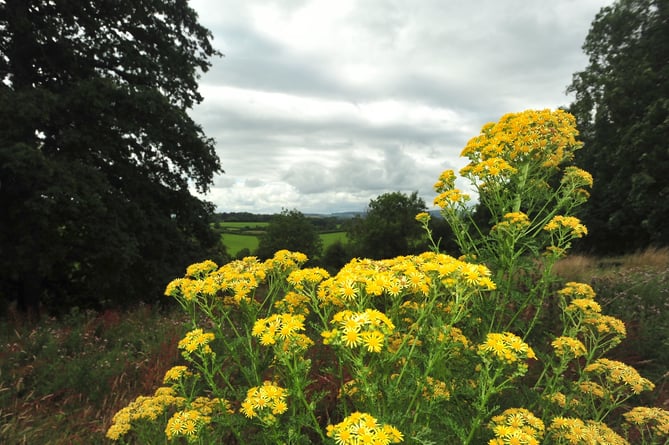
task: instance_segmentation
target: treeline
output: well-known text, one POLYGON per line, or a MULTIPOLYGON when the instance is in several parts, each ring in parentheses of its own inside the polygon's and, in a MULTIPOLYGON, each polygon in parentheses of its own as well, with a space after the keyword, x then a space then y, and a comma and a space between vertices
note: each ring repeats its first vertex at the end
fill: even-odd
MULTIPOLYGON (((353 258, 381 259, 424 252, 432 247, 424 230, 416 220, 416 215, 427 210, 424 200, 415 192, 408 194, 400 192, 389 192, 372 199, 364 212, 352 218, 342 218, 335 216, 308 216, 296 209, 283 211, 279 214, 272 215, 268 220, 262 215, 254 215, 246 213, 217 215, 221 222, 268 222, 259 236, 259 246, 254 252, 244 248, 237 254, 237 258, 252 255, 264 260, 272 257, 276 251, 283 249, 305 253, 310 259, 310 266, 322 267, 334 274, 353 258), (335 231, 346 233, 347 242, 337 241, 324 247, 319 234, 335 231), (248 219, 237 220, 237 216, 248 219)), ((442 218, 434 218, 429 222, 432 236, 442 250, 453 254, 457 254, 451 231, 442 218)))
MULTIPOLYGON (((258 214, 247 212, 222 212, 213 214, 213 223, 230 222, 258 222, 267 223, 272 221, 276 214, 258 214)), ((341 224, 351 218, 345 218, 336 216, 324 215, 305 215, 320 233, 324 233, 338 231, 341 229, 341 224)))

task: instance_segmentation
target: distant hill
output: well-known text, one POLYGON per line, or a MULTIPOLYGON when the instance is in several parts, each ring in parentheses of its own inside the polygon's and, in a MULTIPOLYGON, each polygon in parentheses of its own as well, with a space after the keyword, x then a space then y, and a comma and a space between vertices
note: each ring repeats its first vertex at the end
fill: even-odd
MULTIPOLYGON (((222 221, 232 222, 236 221, 251 222, 266 222, 272 219, 273 214, 257 214, 246 212, 225 212, 221 213, 216 213, 214 217, 215 221, 224 222, 222 221)), ((349 219, 364 215, 364 212, 360 211, 346 211, 344 212, 322 213, 309 213, 303 214, 307 217, 314 218, 326 218, 349 219)), ((442 216, 438 210, 431 210, 427 212, 434 218, 442 218, 442 216)))

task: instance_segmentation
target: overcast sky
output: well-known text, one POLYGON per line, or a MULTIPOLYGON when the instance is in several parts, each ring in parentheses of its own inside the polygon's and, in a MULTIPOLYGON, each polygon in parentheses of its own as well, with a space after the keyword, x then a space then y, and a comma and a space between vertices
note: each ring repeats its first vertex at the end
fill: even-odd
POLYGON ((219 175, 206 199, 215 203, 219 212, 279 213, 284 209, 296 209, 306 214, 365 210, 370 200, 386 192, 418 192, 431 209, 435 194, 431 188, 444 168, 460 169, 467 162, 458 155, 467 141, 478 134, 483 125, 509 112, 565 106, 573 100, 564 93, 575 72, 585 69, 588 61, 581 48, 596 13, 613 1, 593 0, 191 0, 191 4, 199 13, 201 23, 213 32, 215 47, 226 55, 213 60, 212 69, 201 78, 200 90, 206 100, 190 113, 209 137, 214 138, 225 174, 219 175))

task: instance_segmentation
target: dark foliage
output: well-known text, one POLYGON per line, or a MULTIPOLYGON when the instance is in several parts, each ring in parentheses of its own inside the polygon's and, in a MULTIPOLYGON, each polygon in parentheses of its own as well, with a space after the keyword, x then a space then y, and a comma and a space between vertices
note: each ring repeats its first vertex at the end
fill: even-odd
POLYGON ((669 217, 669 3, 664 0, 619 0, 612 5, 602 9, 593 22, 583 47, 590 63, 584 71, 576 73, 568 90, 577 94, 568 111, 576 116, 584 146, 576 155, 575 164, 592 173, 595 179, 592 195, 581 215, 591 234, 579 244, 580 248, 601 253, 617 253, 630 252, 651 245, 669 245, 669 226, 665 223, 669 217))
POLYGON ((198 73, 208 70, 210 58, 218 53, 211 47, 209 31, 198 24, 196 14, 184 0, 104 0, 93 2, 8 0, 0 3, 0 211, 0 299, 18 298, 20 306, 35 307, 40 296, 50 309, 115 305, 160 298, 164 284, 194 261, 216 254, 218 240, 208 227, 213 207, 191 195, 190 186, 204 193, 221 167, 212 142, 186 112, 202 99, 197 90, 198 73))
POLYGON ((425 237, 422 229, 415 219, 417 214, 426 210, 425 202, 414 191, 410 196, 400 192, 392 192, 381 195, 370 201, 367 211, 362 217, 357 217, 349 222, 347 232, 353 256, 364 257, 376 259, 392 258, 396 256, 412 254, 426 250, 425 237))
POLYGON ((256 254, 259 258, 264 260, 273 257, 277 251, 284 249, 305 254, 311 259, 319 258, 322 248, 322 241, 311 220, 297 210, 284 210, 280 214, 274 215, 267 226, 264 234, 260 237, 259 244, 256 254))

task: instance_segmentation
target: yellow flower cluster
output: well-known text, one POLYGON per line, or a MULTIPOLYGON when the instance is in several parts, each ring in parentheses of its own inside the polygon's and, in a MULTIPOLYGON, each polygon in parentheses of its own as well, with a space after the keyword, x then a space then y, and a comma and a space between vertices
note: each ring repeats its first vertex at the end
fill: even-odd
POLYGON ((187 267, 186 273, 186 277, 196 279, 204 278, 214 271, 218 269, 218 265, 214 262, 210 260, 206 260, 206 261, 198 263, 194 263, 187 267))
POLYGON ((529 110, 518 113, 510 113, 505 115, 496 123, 488 123, 482 129, 480 135, 471 139, 463 150, 461 155, 470 159, 472 168, 483 161, 494 158, 500 158, 512 164, 530 161, 545 167, 554 167, 573 158, 573 151, 582 146, 575 139, 578 133, 575 123, 575 118, 570 114, 562 110, 529 110))
POLYGON ((584 186, 593 187, 593 179, 592 175, 588 172, 577 167, 573 166, 569 166, 565 168, 564 175, 561 181, 564 184, 570 184, 575 187, 579 187, 584 186))
POLYGON ((447 190, 454 188, 456 177, 454 171, 449 169, 450 170, 444 170, 441 174, 438 180, 433 187, 437 193, 440 193, 447 190))
POLYGON ((318 287, 317 296, 322 305, 347 306, 359 306, 363 298, 380 296, 384 294, 394 298, 410 293, 426 296, 436 281, 447 287, 465 292, 493 290, 495 285, 490 278, 490 271, 484 266, 457 260, 447 255, 427 252, 417 256, 404 256, 386 260, 354 259, 344 266, 337 275, 322 282, 318 287))
POLYGON ((444 325, 437 333, 435 336, 436 340, 440 343, 446 343, 457 344, 463 348, 468 348, 470 345, 469 341, 459 328, 448 325, 444 325))
POLYGON ((106 433, 106 437, 115 441, 120 439, 124 436, 131 430, 133 422, 143 419, 143 420, 154 421, 165 412, 168 407, 183 407, 186 401, 183 397, 179 397, 175 396, 175 392, 172 388, 162 387, 156 390, 153 396, 140 396, 128 405, 117 412, 113 417, 112 424, 106 433))
POLYGON ((266 261, 265 265, 268 271, 273 270, 279 272, 291 271, 305 263, 308 259, 307 255, 300 252, 293 252, 285 249, 277 251, 274 255, 273 258, 266 261))
POLYGON ((599 314, 601 311, 601 306, 595 301, 591 299, 587 298, 577 298, 573 299, 565 309, 566 313, 588 315, 599 314))
POLYGON ((655 386, 652 382, 645 378, 641 377, 636 369, 621 362, 604 358, 600 358, 586 367, 584 370, 585 372, 602 376, 608 384, 621 384, 630 389, 635 394, 639 394, 643 391, 652 390, 655 386))
POLYGON ((200 411, 193 409, 189 410, 177 411, 173 415, 168 421, 165 429, 165 433, 168 440, 172 440, 179 437, 186 437, 190 443, 196 439, 201 428, 211 422, 211 417, 203 415, 200 411))
POLYGON ((586 421, 576 418, 557 417, 552 420, 549 430, 553 438, 560 440, 558 443, 566 443, 571 445, 592 444, 621 445, 629 445, 629 443, 603 423, 590 420, 586 421))
POLYGON ((647 429, 658 441, 657 443, 660 443, 660 439, 664 438, 666 444, 666 440, 669 439, 669 411, 663 409, 658 407, 635 407, 623 415, 627 423, 634 426, 647 429))
POLYGON ((626 337, 626 328, 624 322, 617 318, 610 316, 599 314, 584 317, 583 323, 592 327, 600 334, 610 334, 617 338, 616 345, 626 337))
POLYGON ((266 262, 261 264, 256 257, 246 257, 242 259, 230 262, 220 268, 216 274, 219 285, 219 289, 226 294, 231 293, 233 298, 224 301, 228 304, 239 304, 243 301, 249 303, 256 288, 266 280, 268 267, 266 262))
POLYGON ((557 356, 566 359, 571 359, 580 357, 585 355, 587 351, 583 343, 579 340, 575 338, 567 336, 562 336, 555 339, 551 344, 553 347, 557 356))
POLYGON ((212 354, 213 352, 209 345, 210 342, 214 340, 215 337, 213 333, 204 333, 202 329, 198 328, 187 333, 185 337, 178 342, 178 348, 184 350, 183 355, 188 356, 198 350, 204 354, 212 354))
POLYGON ((426 224, 430 221, 431 217, 429 213, 425 212, 420 212, 415 216, 415 220, 422 224, 426 224))
POLYGON ((461 169, 459 173, 463 176, 468 177, 472 177, 490 180, 493 178, 500 176, 507 176, 516 172, 518 170, 512 166, 504 159, 500 157, 491 157, 475 163, 471 163, 461 169))
POLYGON ((248 418, 260 417, 264 422, 272 423, 276 420, 275 416, 285 413, 288 408, 286 400, 288 395, 287 390, 268 381, 264 381, 262 386, 253 387, 248 390, 247 395, 241 406, 240 411, 248 418))
POLYGON ((285 314, 274 314, 267 318, 259 319, 255 322, 252 331, 252 335, 260 339, 260 343, 265 346, 269 346, 277 344, 281 345, 286 350, 299 351, 303 351, 314 343, 311 339, 301 332, 305 330, 304 322, 305 318, 304 315, 287 313, 285 314))
POLYGON ((354 412, 343 420, 341 423, 334 425, 328 425, 327 430, 327 436, 334 439, 337 445, 360 445, 364 444, 377 445, 386 445, 392 443, 398 443, 403 441, 403 434, 393 426, 378 423, 377 419, 366 413, 354 412))
POLYGON ((528 215, 522 212, 512 212, 504 215, 501 221, 494 225, 492 229, 494 231, 508 233, 513 233, 520 232, 526 228, 530 226, 530 221, 528 215))
POLYGON ((163 383, 176 382, 180 380, 183 377, 192 375, 192 373, 188 370, 187 366, 179 365, 173 367, 167 371, 164 376, 163 383))
POLYGON ((311 297, 292 291, 287 291, 283 298, 275 302, 275 307, 279 310, 286 313, 307 315, 310 311, 309 308, 311 301, 311 297))
POLYGON ((203 414, 209 416, 216 412, 225 412, 228 414, 234 414, 234 411, 231 409, 230 404, 226 399, 220 398, 212 398, 201 396, 196 398, 189 403, 190 408, 197 410, 203 414))
POLYGON ((329 331, 322 332, 324 343, 337 345, 342 344, 349 348, 354 348, 362 345, 370 352, 378 353, 382 350, 387 336, 391 334, 395 327, 391 320, 383 313, 374 309, 367 309, 363 312, 356 312, 349 310, 340 311, 333 316, 332 322, 339 327, 329 331))
POLYGON ((581 393, 589 396, 594 398, 603 399, 607 398, 611 400, 611 395, 605 388, 598 384, 594 382, 590 381, 583 381, 578 384, 578 388, 581 393))
POLYGON ((562 392, 557 392, 555 393, 546 395, 545 397, 546 399, 562 408, 569 406, 570 407, 576 407, 580 405, 580 401, 572 396, 568 399, 562 392))
POLYGON ((572 237, 580 238, 587 234, 587 228, 582 224, 578 218, 571 216, 556 215, 544 226, 544 230, 551 232, 568 232, 572 237))
POLYGON ((478 354, 483 357, 491 357, 504 363, 511 364, 527 359, 535 359, 536 355, 530 346, 525 343, 521 338, 514 334, 509 332, 503 333, 487 333, 485 342, 478 346, 478 354))
POLYGON ((504 411, 503 413, 492 418, 489 426, 493 431, 495 437, 488 442, 489 445, 538 445, 544 435, 545 427, 542 421, 529 411, 523 408, 511 408, 504 411))
POLYGON ((567 282, 564 288, 558 291, 558 294, 564 296, 564 297, 575 298, 594 299, 596 293, 590 285, 584 283, 574 282, 567 282))
POLYGON ((425 380, 425 384, 422 389, 422 396, 427 400, 448 400, 451 396, 451 392, 447 383, 437 379, 427 376, 425 380))
POLYGON ((593 299, 595 294, 591 287, 587 285, 579 283, 568 283, 567 287, 558 292, 562 296, 574 297, 565 309, 565 313, 575 317, 575 324, 581 332, 590 332, 601 341, 607 336, 607 346, 609 349, 620 343, 626 336, 626 328, 624 322, 617 318, 610 316, 601 314, 601 306, 593 299))
POLYGON ((307 268, 305 269, 297 269, 293 271, 288 275, 287 282, 293 286, 298 291, 303 291, 308 288, 312 289, 322 281, 330 277, 329 273, 325 269, 319 268, 307 268))
POLYGON ((449 190, 445 190, 435 197, 433 203, 437 206, 444 209, 450 208, 461 204, 465 203, 470 200, 470 196, 467 194, 456 188, 454 188, 449 190))

